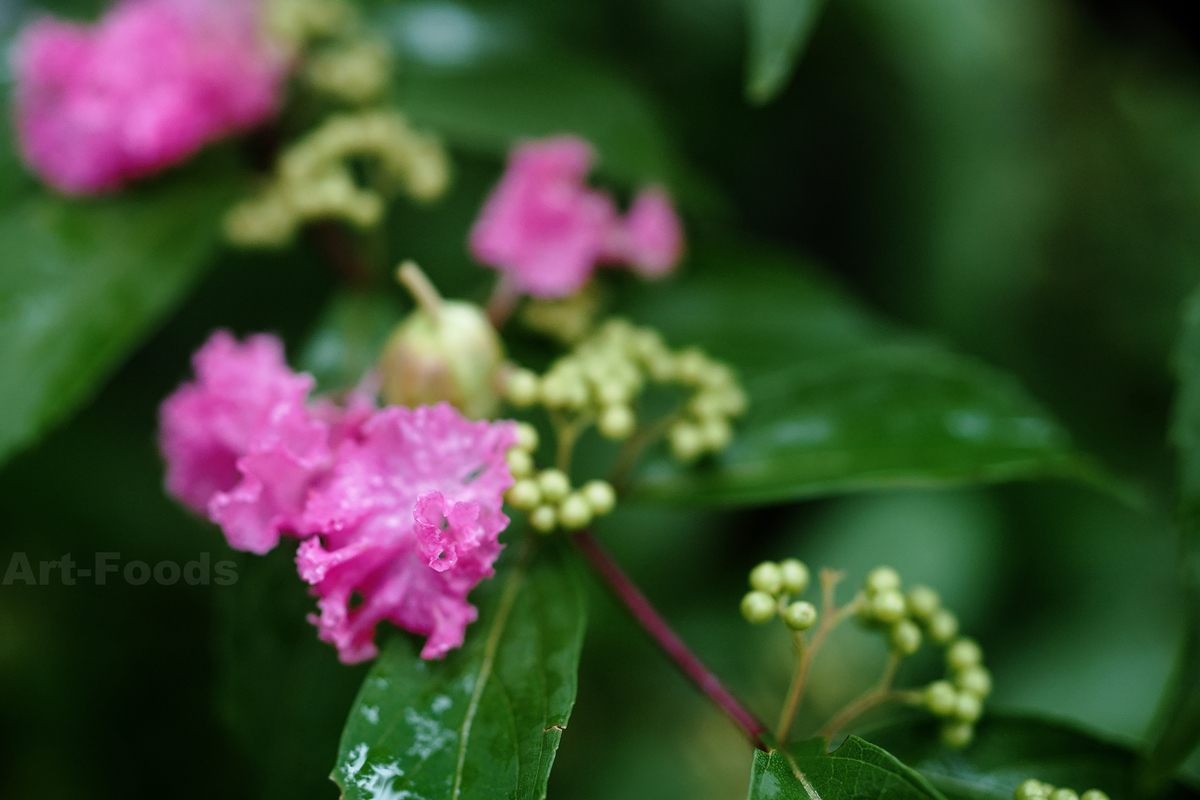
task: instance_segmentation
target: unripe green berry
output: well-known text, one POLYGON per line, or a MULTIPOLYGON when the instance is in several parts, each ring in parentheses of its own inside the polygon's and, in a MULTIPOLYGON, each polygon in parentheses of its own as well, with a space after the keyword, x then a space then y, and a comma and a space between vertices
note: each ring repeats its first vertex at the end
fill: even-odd
POLYGON ((957 723, 947 723, 941 728, 940 735, 941 741, 948 747, 955 749, 959 749, 964 747, 972 741, 974 729, 972 723, 962 722, 957 723))
POLYGON ((1068 788, 1059 788, 1050 793, 1050 800, 1080 800, 1079 795, 1074 791, 1068 788))
POLYGON ((752 588, 770 595, 778 594, 783 584, 783 577, 781 568, 774 562, 767 561, 759 564, 750 572, 749 583, 752 588))
POLYGON ((518 422, 516 426, 516 446, 526 451, 531 453, 537 449, 539 442, 539 436, 537 430, 530 423, 518 422))
POLYGON ((590 504, 593 514, 600 516, 608 514, 614 508, 616 499, 615 491, 609 482, 601 480, 593 480, 584 485, 582 492, 590 504))
POLYGON ((784 592, 793 595, 798 595, 805 591, 810 582, 810 572, 806 565, 800 560, 792 558, 779 563, 782 579, 782 587, 784 592))
POLYGON ((556 503, 565 498, 570 491, 570 483, 565 473, 556 469, 548 469, 541 472, 537 480, 545 502, 556 503))
POLYGON ((622 381, 609 378, 596 386, 596 396, 600 403, 607 406, 620 405, 626 405, 632 397, 629 386, 622 381))
POLYGON ((1109 800, 1109 796, 1105 793, 1097 789, 1089 789, 1082 794, 1080 800, 1109 800))
POLYGON ((513 477, 518 479, 526 477, 532 474, 534 469, 534 465, 532 457, 528 451, 517 447, 512 447, 506 452, 505 459, 508 466, 513 477))
POLYGON ((909 620, 903 619, 894 624, 890 633, 891 646, 899 655, 909 656, 917 652, 921 643, 921 633, 916 624, 909 620))
POLYGON ((957 676, 956 683, 962 691, 972 694, 979 698, 983 698, 990 694, 992 687, 992 679, 987 669, 982 666, 974 666, 963 671, 957 676))
POLYGON ((597 425, 600 433, 607 438, 618 441, 626 439, 633 433, 636 426, 636 417, 628 405, 618 404, 606 406, 601 413, 597 425))
POLYGON ((935 643, 943 645, 951 641, 957 634, 959 627, 957 618, 952 612, 943 608, 934 613, 929 622, 929 630, 931 638, 935 643))
POLYGON ((928 622, 940 607, 941 601, 937 592, 928 586, 917 585, 910 590, 907 596, 907 601, 910 615, 915 619, 928 622))
POLYGON ((748 621, 755 624, 762 624, 772 619, 776 611, 776 603, 770 594, 756 590, 746 594, 741 603, 741 612, 748 621))
POLYGON ((550 505, 540 505, 529 516, 529 522, 532 527, 542 533, 548 533, 552 531, 557 527, 558 517, 557 511, 555 507, 550 505))
POLYGON ((536 481, 528 477, 517 481, 506 493, 506 498, 509 503, 516 508, 526 510, 536 508, 541 502, 541 492, 536 481))
POLYGON ((585 496, 579 491, 568 495, 561 503, 558 512, 559 520, 564 528, 571 530, 577 530, 586 526, 592 519, 592 508, 585 496))
POLYGON ((868 593, 878 593, 888 591, 898 591, 901 585, 900 575, 893 568, 886 566, 881 566, 872 570, 868 575, 865 582, 865 587, 868 593))
POLYGON ((527 407, 537 402, 539 393, 539 378, 532 372, 525 369, 517 369, 509 374, 505 386, 505 395, 512 404, 519 407, 527 407))
POLYGON ((892 624, 904 618, 906 611, 906 606, 904 598, 898 590, 892 589, 877 593, 869 599, 871 613, 874 619, 885 624, 892 624))
POLYGON ((929 711, 935 715, 944 717, 952 715, 956 707, 958 693, 948 681, 940 680, 932 683, 927 686, 924 693, 924 704, 929 711))
POLYGON ((701 350, 692 348, 679 353, 676 359, 676 374, 678 379, 687 383, 699 383, 710 362, 701 350))
POLYGON ((1027 779, 1020 784, 1013 793, 1014 800, 1046 800, 1050 794, 1049 787, 1035 779, 1027 779))
POLYGON ((783 615, 784 622, 791 628, 798 631, 806 630, 816 623, 818 614, 817 609, 811 603, 804 601, 797 601, 787 606, 783 615))
POLYGON ((722 417, 710 417, 703 419, 700 430, 704 448, 711 452, 720 452, 727 447, 732 437, 732 430, 728 422, 722 417))
POLYGON ((540 382, 540 393, 541 399, 545 406, 552 409, 560 408, 567 405, 567 391, 565 382, 559 374, 547 374, 540 382))
POLYGON ((704 441, 700 429, 694 425, 683 421, 672 426, 669 432, 670 447, 675 457, 683 461, 692 461, 704 451, 704 441))
POLYGON ((960 638, 951 645, 946 654, 947 664, 956 671, 963 672, 980 664, 982 660, 982 651, 978 644, 969 638, 960 638))
POLYGON ((982 703, 976 696, 963 692, 957 694, 954 712, 954 716, 961 721, 973 723, 979 718, 982 713, 982 703))

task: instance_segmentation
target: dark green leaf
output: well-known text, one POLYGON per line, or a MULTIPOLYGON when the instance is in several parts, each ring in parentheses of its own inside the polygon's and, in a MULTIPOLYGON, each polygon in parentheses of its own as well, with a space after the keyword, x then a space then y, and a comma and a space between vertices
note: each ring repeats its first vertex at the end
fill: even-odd
POLYGON ((826 740, 822 738, 808 741, 792 747, 789 754, 779 750, 768 753, 755 751, 748 800, 886 800, 942 800, 942 795, 921 776, 881 748, 855 736, 851 736, 833 753, 825 753, 826 740))
POLYGON ((817 21, 825 0, 747 0, 748 58, 746 92, 749 99, 757 103, 766 103, 775 97, 786 85, 817 21))
POLYGON ((301 353, 298 367, 314 375, 321 390, 336 390, 355 385, 375 363, 388 336, 402 317, 403 312, 394 295, 382 292, 345 292, 337 294, 331 299, 301 353))
POLYGON ((629 311, 634 320, 657 325, 674 346, 697 344, 741 370, 750 399, 750 410, 737 428, 734 443, 710 463, 684 468, 665 456, 650 461, 640 473, 636 489, 643 497, 730 505, 771 502, 883 487, 930 486, 1054 476, 1098 479, 1098 472, 1071 447, 1068 435, 1013 379, 984 365, 876 321, 798 263, 741 250, 699 248, 695 262, 682 277, 662 287, 640 291, 629 311))
POLYGON ((207 263, 216 246, 219 214, 233 197, 231 171, 204 158, 184 175, 176 175, 119 196, 78 202, 40 193, 9 207, 0 220, 0 249, 5 265, 0 278, 0 460, 25 445, 84 402, 99 383, 183 295, 207 263))
POLYGON ((464 646, 441 661, 422 661, 410 637, 393 637, 364 682, 344 730, 333 776, 347 799, 420 796, 426 800, 469 798, 544 798, 551 765, 575 699, 578 664, 585 624, 584 592, 566 542, 549 538, 538 541, 527 564, 513 552, 529 545, 513 545, 504 553, 506 565, 471 598, 481 607, 480 620, 469 628, 464 646))
MULTIPOLYGON (((883 728, 867 737, 924 775, 931 784, 952 800, 1010 800, 1017 785, 1031 778, 1080 792, 1096 787, 1116 800, 1139 796, 1139 754, 1127 747, 1108 742, 1060 724, 1029 718, 988 716, 977 725, 973 743, 961 751, 951 750, 939 744, 935 722, 905 723, 883 728)), ((1193 790, 1177 785, 1164 795, 1180 799, 1198 796, 1193 790)))

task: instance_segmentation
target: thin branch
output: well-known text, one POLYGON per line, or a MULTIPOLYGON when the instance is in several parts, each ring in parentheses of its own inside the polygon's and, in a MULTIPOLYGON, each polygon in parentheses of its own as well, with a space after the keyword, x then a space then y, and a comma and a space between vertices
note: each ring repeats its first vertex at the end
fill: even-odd
POLYGON ((905 692, 892 692, 890 688, 902 657, 893 651, 889 656, 888 663, 880 680, 876 685, 845 707, 821 729, 819 735, 832 737, 854 719, 870 709, 887 701, 907 696, 905 692))

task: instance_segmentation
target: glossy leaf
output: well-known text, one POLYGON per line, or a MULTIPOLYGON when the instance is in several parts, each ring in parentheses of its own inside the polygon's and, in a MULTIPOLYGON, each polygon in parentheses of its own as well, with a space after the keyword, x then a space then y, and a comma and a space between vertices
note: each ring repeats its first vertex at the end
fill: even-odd
MULTIPOLYGON (((1127 747, 1103 740, 1064 725, 1038 719, 990 715, 977 725, 973 742, 964 750, 951 750, 938 743, 937 724, 930 721, 896 724, 869 734, 868 738, 918 771, 950 800, 1010 800, 1018 784, 1030 777, 1081 793, 1090 788, 1100 789, 1113 798, 1132 798, 1142 794, 1139 753, 1127 747)), ((1181 785, 1166 788, 1163 797, 1194 798, 1198 793, 1181 785)))
POLYGON ((700 249, 689 272, 667 286, 639 291, 629 310, 631 318, 656 325, 674 346, 697 344, 741 371, 750 400, 749 411, 736 427, 734 444, 709 462, 683 468, 663 453, 648 462, 638 475, 636 489, 645 498, 733 505, 762 503, 884 487, 935 486, 1053 476, 1099 480, 1099 472, 1073 449, 1067 434, 1012 378, 981 363, 881 323, 817 277, 804 265, 774 256, 722 247, 700 249))
POLYGON ((789 754, 779 750, 769 753, 755 750, 748 800, 942 800, 942 795, 924 778, 881 748, 855 736, 850 736, 836 751, 825 753, 826 740, 822 738, 808 741, 792 747, 789 754))
POLYGON ((397 635, 389 643, 364 682, 344 728, 333 779, 342 787, 346 800, 388 797, 420 797, 426 800, 481 798, 544 798, 550 769, 575 699, 578 664, 585 624, 584 597, 575 564, 564 540, 540 539, 527 565, 518 564, 520 543, 507 548, 499 574, 479 588, 471 599, 480 606, 480 620, 468 629, 465 645, 440 661, 424 661, 417 656, 418 648, 410 637, 397 635))
POLYGON ((101 381, 182 296, 208 262, 217 244, 219 214, 232 198, 230 172, 205 158, 196 168, 122 195, 94 200, 70 200, 38 192, 7 208, 0 218, 0 249, 6 266, 0 272, 0 460, 31 441, 86 400, 101 381))
POLYGON ((757 103, 767 103, 784 89, 811 34, 824 4, 824 0, 747 0, 748 55, 746 93, 749 99, 757 103))

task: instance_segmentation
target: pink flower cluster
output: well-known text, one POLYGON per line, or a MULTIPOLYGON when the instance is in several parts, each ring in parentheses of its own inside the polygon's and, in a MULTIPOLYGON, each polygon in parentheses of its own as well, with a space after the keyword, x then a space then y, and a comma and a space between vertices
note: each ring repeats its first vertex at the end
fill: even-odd
POLYGON ((95 25, 88 27, 47 17, 35 22, 19 35, 14 54, 16 120, 21 148, 26 161, 47 183, 68 194, 90 194, 114 189, 130 179, 148 175, 186 159, 210 141, 265 120, 278 109, 288 58, 261 35, 256 0, 123 0, 95 25))
POLYGON ((254 335, 242 343, 220 330, 193 356, 196 381, 184 384, 162 404, 159 441, 167 463, 167 491, 221 526, 232 547, 262 554, 275 547, 282 532, 302 539, 296 559, 301 577, 313 586, 320 613, 311 617, 322 639, 336 645, 342 662, 353 663, 375 656, 374 629, 383 619, 428 638, 420 655, 437 659, 462 643, 466 627, 478 614, 465 598, 479 582, 490 575, 501 548, 497 538, 510 521, 501 511, 503 493, 513 482, 504 454, 516 441, 515 426, 508 422, 468 421, 447 403, 431 407, 378 409, 364 394, 353 394, 344 406, 310 398, 312 378, 289 370, 278 338, 254 335))
POLYGON ((624 217, 620 216, 611 197, 585 184, 594 156, 592 148, 579 138, 567 136, 530 142, 513 150, 505 174, 485 204, 468 240, 473 254, 479 261, 502 271, 517 291, 545 298, 565 297, 584 287, 597 264, 625 264, 644 276, 660 276, 672 270, 683 251, 683 230, 669 198, 660 188, 642 190, 624 217))

